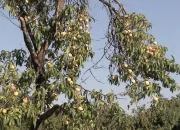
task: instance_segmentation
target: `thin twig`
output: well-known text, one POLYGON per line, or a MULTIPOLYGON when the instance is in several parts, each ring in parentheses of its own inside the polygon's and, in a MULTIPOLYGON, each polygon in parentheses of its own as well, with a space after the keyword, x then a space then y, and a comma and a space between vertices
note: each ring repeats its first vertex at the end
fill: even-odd
POLYGON ((88 80, 90 76, 88 76, 88 77, 84 79, 82 78, 81 77, 82 82, 80 84, 84 83, 87 84, 84 82, 88 80))
POLYGON ((21 27, 16 24, 7 16, 1 11, 0 12, 4 18, 5 17, 7 19, 13 24, 17 27, 19 28, 21 27))
POLYGON ((91 68, 90 70, 89 70, 91 74, 96 81, 100 83, 104 84, 106 84, 102 82, 96 78, 92 72, 91 68))

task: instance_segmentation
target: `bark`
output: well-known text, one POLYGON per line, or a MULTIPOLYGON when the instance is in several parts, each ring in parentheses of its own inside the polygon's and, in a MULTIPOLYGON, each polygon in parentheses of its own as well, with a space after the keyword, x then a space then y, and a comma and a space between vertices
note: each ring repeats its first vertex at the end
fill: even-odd
POLYGON ((55 111, 57 111, 59 107, 60 106, 56 105, 54 106, 50 109, 46 111, 46 112, 39 116, 38 120, 37 121, 35 126, 31 126, 30 130, 39 130, 37 129, 41 130, 42 128, 39 129, 40 126, 43 121, 47 119, 55 113, 55 111))
MULTIPOLYGON (((51 36, 47 37, 43 44, 42 45, 40 49, 41 50, 37 50, 36 44, 35 43, 36 41, 34 36, 27 21, 27 15, 23 9, 24 8, 20 8, 21 14, 19 18, 21 25, 21 29, 23 33, 25 43, 28 50, 30 54, 30 56, 32 60, 32 64, 38 76, 36 80, 36 89, 38 90, 43 82, 46 81, 45 76, 46 75, 45 72, 44 63, 45 65, 45 56, 48 49, 51 43, 51 36)), ((43 121, 47 119, 51 116, 52 116, 55 111, 60 107, 56 105, 56 106, 53 107, 45 112, 44 114, 40 115, 38 120, 37 121, 35 127, 32 123, 32 127, 31 125, 30 130, 39 130, 43 128, 40 128, 43 121)), ((64 0, 58 0, 56 9, 55 14, 56 19, 58 19, 59 15, 60 12, 64 5, 64 0)), ((35 96, 35 98, 35 104, 37 101, 35 96)))

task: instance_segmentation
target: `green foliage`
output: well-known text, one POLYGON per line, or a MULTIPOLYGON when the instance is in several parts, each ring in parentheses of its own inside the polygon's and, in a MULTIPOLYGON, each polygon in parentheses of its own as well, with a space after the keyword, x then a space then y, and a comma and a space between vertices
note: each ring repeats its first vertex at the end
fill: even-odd
MULTIPOLYGON (((110 130, 108 129, 117 130, 178 130, 180 127, 179 121, 180 119, 180 111, 179 109, 180 105, 180 101, 179 97, 175 97, 177 98, 173 98, 170 100, 164 99, 160 100, 159 104, 156 106, 151 106, 151 107, 147 109, 143 106, 134 111, 133 115, 131 115, 125 114, 123 110, 120 110, 118 105, 114 103, 111 107, 111 109, 106 105, 101 103, 100 107, 92 106, 94 110, 92 115, 95 115, 93 119, 89 122, 83 123, 81 121, 82 128, 78 127, 78 128, 83 129, 95 129, 93 130, 101 129, 110 130), (90 127, 93 126, 92 128, 90 127)), ((73 124, 70 124, 71 120, 70 115, 69 116, 61 113, 62 114, 55 115, 50 118, 43 124, 43 128, 49 130, 53 129, 55 130, 64 129, 72 126, 73 124), (61 125, 59 124, 63 122, 67 125, 65 126, 61 125)), ((66 108, 67 112, 68 111, 70 110, 66 108)), ((76 121, 73 121, 74 124, 76 121)), ((88 117, 85 118, 88 119, 88 117)), ((65 113, 68 114, 70 113, 65 113)), ((68 128, 71 129, 73 128, 68 128)))
MULTIPOLYGON (((20 23, 20 28, 22 32, 27 51, 22 49, 10 51, 3 50, 0 54, 0 85, 2 89, 0 95, 0 123, 1 129, 15 130, 17 129, 28 130, 37 130, 42 123, 44 128, 49 130, 68 129, 78 130, 79 129, 113 129, 135 129, 138 127, 144 129, 151 126, 147 123, 142 125, 141 121, 142 115, 135 121, 133 117, 126 115, 116 101, 119 96, 113 93, 103 94, 102 91, 93 90, 91 91, 77 84, 81 69, 89 58, 93 58, 94 54, 92 50, 91 43, 90 26, 93 19, 89 13, 88 0, 79 0, 75 1, 69 0, 5 0, 0 2, 0 7, 8 9, 10 17, 17 19, 20 23), (66 103, 59 105, 54 105, 53 102, 58 99, 60 94, 64 94, 68 100, 66 103), (134 123, 140 124, 141 126, 134 125, 134 123)), ((127 83, 125 95, 127 95, 131 98, 131 102, 134 103, 147 96, 151 96, 157 104, 161 95, 162 87, 169 88, 172 92, 180 88, 174 79, 170 77, 171 73, 179 74, 180 70, 180 66, 175 63, 174 59, 170 60, 165 57, 167 51, 167 47, 159 46, 152 35, 148 33, 151 25, 143 14, 127 13, 119 2, 113 0, 116 4, 114 7, 108 2, 104 0, 99 0, 108 10, 110 19, 108 28, 107 39, 107 44, 104 52, 106 57, 110 62, 109 70, 110 72, 109 80, 111 84, 120 85, 121 81, 127 83)), ((172 121, 167 128, 173 125, 172 121)), ((161 121, 167 118, 162 117, 161 121)), ((156 130, 156 127, 151 128, 156 130)))
POLYGON ((111 14, 113 18, 111 22, 109 27, 109 31, 110 37, 108 37, 109 41, 110 41, 107 50, 111 50, 109 48, 112 48, 111 51, 112 55, 109 55, 110 59, 110 69, 111 75, 109 79, 110 83, 113 84, 118 85, 122 82, 128 83, 127 87, 127 94, 132 98, 132 102, 137 101, 148 96, 155 96, 159 97, 163 96, 160 93, 163 87, 169 88, 172 92, 179 89, 178 85, 174 79, 170 77, 170 74, 173 73, 179 74, 180 70, 180 67, 173 59, 171 60, 165 57, 166 52, 167 48, 157 44, 154 37, 150 34, 148 32, 151 27, 151 25, 147 20, 145 16, 141 14, 129 13, 131 14, 120 14, 120 16, 114 17, 118 14, 111 14))
POLYGON ((117 125, 121 121, 123 116, 124 116, 124 112, 119 106, 117 103, 114 103, 110 105, 101 101, 102 102, 93 103, 89 104, 88 108, 85 108, 87 109, 80 112, 79 111, 81 110, 77 110, 70 106, 72 105, 68 104, 65 104, 69 107, 65 107, 65 110, 61 110, 46 121, 45 122, 43 125, 43 129, 50 130, 69 129, 86 130, 93 129, 97 130, 104 129, 115 129, 117 125), (81 119, 82 120, 77 120, 77 119, 81 119))
POLYGON ((180 113, 179 109, 180 103, 180 101, 178 97, 174 98, 173 98, 170 100, 162 99, 158 105, 156 106, 152 106, 151 108, 147 109, 146 109, 143 107, 139 108, 135 113, 135 116, 133 117, 135 121, 134 122, 135 127, 136 125, 136 129, 141 130, 151 130, 149 129, 158 130, 178 130, 180 127, 179 128, 180 113))

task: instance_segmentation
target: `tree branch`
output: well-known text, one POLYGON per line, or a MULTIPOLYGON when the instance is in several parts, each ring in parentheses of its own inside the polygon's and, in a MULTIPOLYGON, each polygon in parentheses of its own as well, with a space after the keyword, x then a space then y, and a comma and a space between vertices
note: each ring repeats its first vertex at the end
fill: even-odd
POLYGON ((115 13, 116 11, 116 9, 111 6, 111 4, 104 0, 98 0, 105 5, 109 8, 111 8, 115 13))
POLYGON ((40 71, 43 71, 43 66, 44 68, 43 64, 44 66, 44 61, 46 53, 47 49, 48 50, 50 43, 47 39, 42 45, 40 50, 38 54, 37 55, 40 62, 40 66, 42 70, 40 71))
POLYGON ((30 38, 29 37, 28 31, 26 25, 26 23, 24 17, 21 17, 20 15, 19 19, 21 23, 21 29, 23 32, 24 40, 27 47, 30 53, 30 54, 34 60, 35 63, 38 64, 38 62, 36 54, 33 48, 33 46, 30 38))
POLYGON ((29 33, 30 39, 31 37, 32 44, 36 53, 38 51, 38 49, 35 43, 36 43, 35 37, 34 36, 31 30, 31 28, 29 24, 27 16, 25 16, 26 26, 29 33))
MULTIPOLYGON (((115 8, 111 6, 111 4, 104 0, 98 0, 105 5, 116 14, 119 12, 115 9, 115 8)), ((122 4, 120 4, 117 0, 113 0, 113 2, 115 2, 119 7, 120 8, 119 11, 122 11, 123 14, 126 14, 126 12, 122 4)))
MULTIPOLYGON (((39 54, 42 54, 46 52, 48 50, 50 42, 47 40, 46 40, 41 47, 39 54)), ((46 54, 44 54, 44 55, 45 55, 46 54)))
POLYGON ((0 12, 2 15, 2 17, 6 18, 8 20, 17 27, 20 28, 20 27, 7 16, 1 11, 0 12))
POLYGON ((30 130, 38 130, 39 127, 43 121, 47 119, 54 114, 57 109, 58 111, 59 105, 55 105, 50 109, 48 110, 44 113, 39 116, 39 118, 36 123, 36 126, 31 127, 30 130))
MULTIPOLYGON (((84 93, 84 94, 82 95, 87 96, 88 92, 89 94, 92 93, 92 90, 89 90, 85 88, 78 84, 75 85, 77 86, 81 89, 81 93, 83 89, 84 93)), ((118 96, 124 96, 124 95, 123 91, 122 93, 119 93, 114 95, 116 99, 128 99, 126 98, 121 98, 118 96)), ((105 94, 101 93, 101 95, 105 98, 103 99, 107 99, 108 95, 109 94, 105 94)), ((97 91, 96 91, 96 92, 100 93, 97 91)))
POLYGON ((64 4, 64 0, 58 0, 57 7, 55 12, 56 20, 59 16, 60 10, 63 8, 64 4))

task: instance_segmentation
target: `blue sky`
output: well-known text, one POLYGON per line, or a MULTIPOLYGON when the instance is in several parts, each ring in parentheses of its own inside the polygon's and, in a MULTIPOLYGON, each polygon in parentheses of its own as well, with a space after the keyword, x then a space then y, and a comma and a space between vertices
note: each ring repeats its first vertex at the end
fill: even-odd
MULTIPOLYGON (((180 37, 180 25, 179 27, 180 21, 180 7, 179 9, 180 1, 178 0, 169 1, 161 0, 153 0, 149 1, 141 0, 121 0, 128 12, 135 12, 145 14, 149 21, 153 24, 153 28, 150 32, 155 36, 158 43, 167 47, 168 47, 168 53, 169 57, 172 54, 175 58, 177 63, 180 63, 179 51, 180 37)), ((97 21, 92 24, 92 29, 91 31, 92 35, 92 39, 93 49, 96 53, 94 61, 98 60, 102 54, 101 48, 104 46, 105 40, 101 40, 99 39, 103 38, 106 32, 107 26, 108 21, 107 20, 106 10, 102 8, 102 4, 95 0, 90 0, 91 9, 91 13, 97 21), (95 41, 99 40, 101 41, 95 41)), ((15 48, 25 48, 22 35, 20 32, 20 30, 5 18, 0 16, 0 50, 11 50, 15 48)), ((84 86, 90 89, 96 88, 94 89, 102 89, 106 93, 112 89, 117 93, 123 91, 123 84, 118 87, 110 86, 107 81, 108 71, 107 69, 102 69, 100 70, 95 70, 93 71, 96 77, 105 83, 105 84, 98 83, 93 77, 89 78, 84 86)), ((120 104, 125 108, 129 100, 120 100, 120 104)), ((164 90, 165 97, 170 97, 171 95, 168 90, 164 90)), ((93 64, 87 62, 85 69, 83 69, 82 73, 89 67, 93 64)), ((108 61, 104 60, 100 63, 108 66, 108 61)), ((85 76, 89 76, 88 72, 85 76)), ((175 77, 177 80, 178 82, 178 77, 175 77)))

